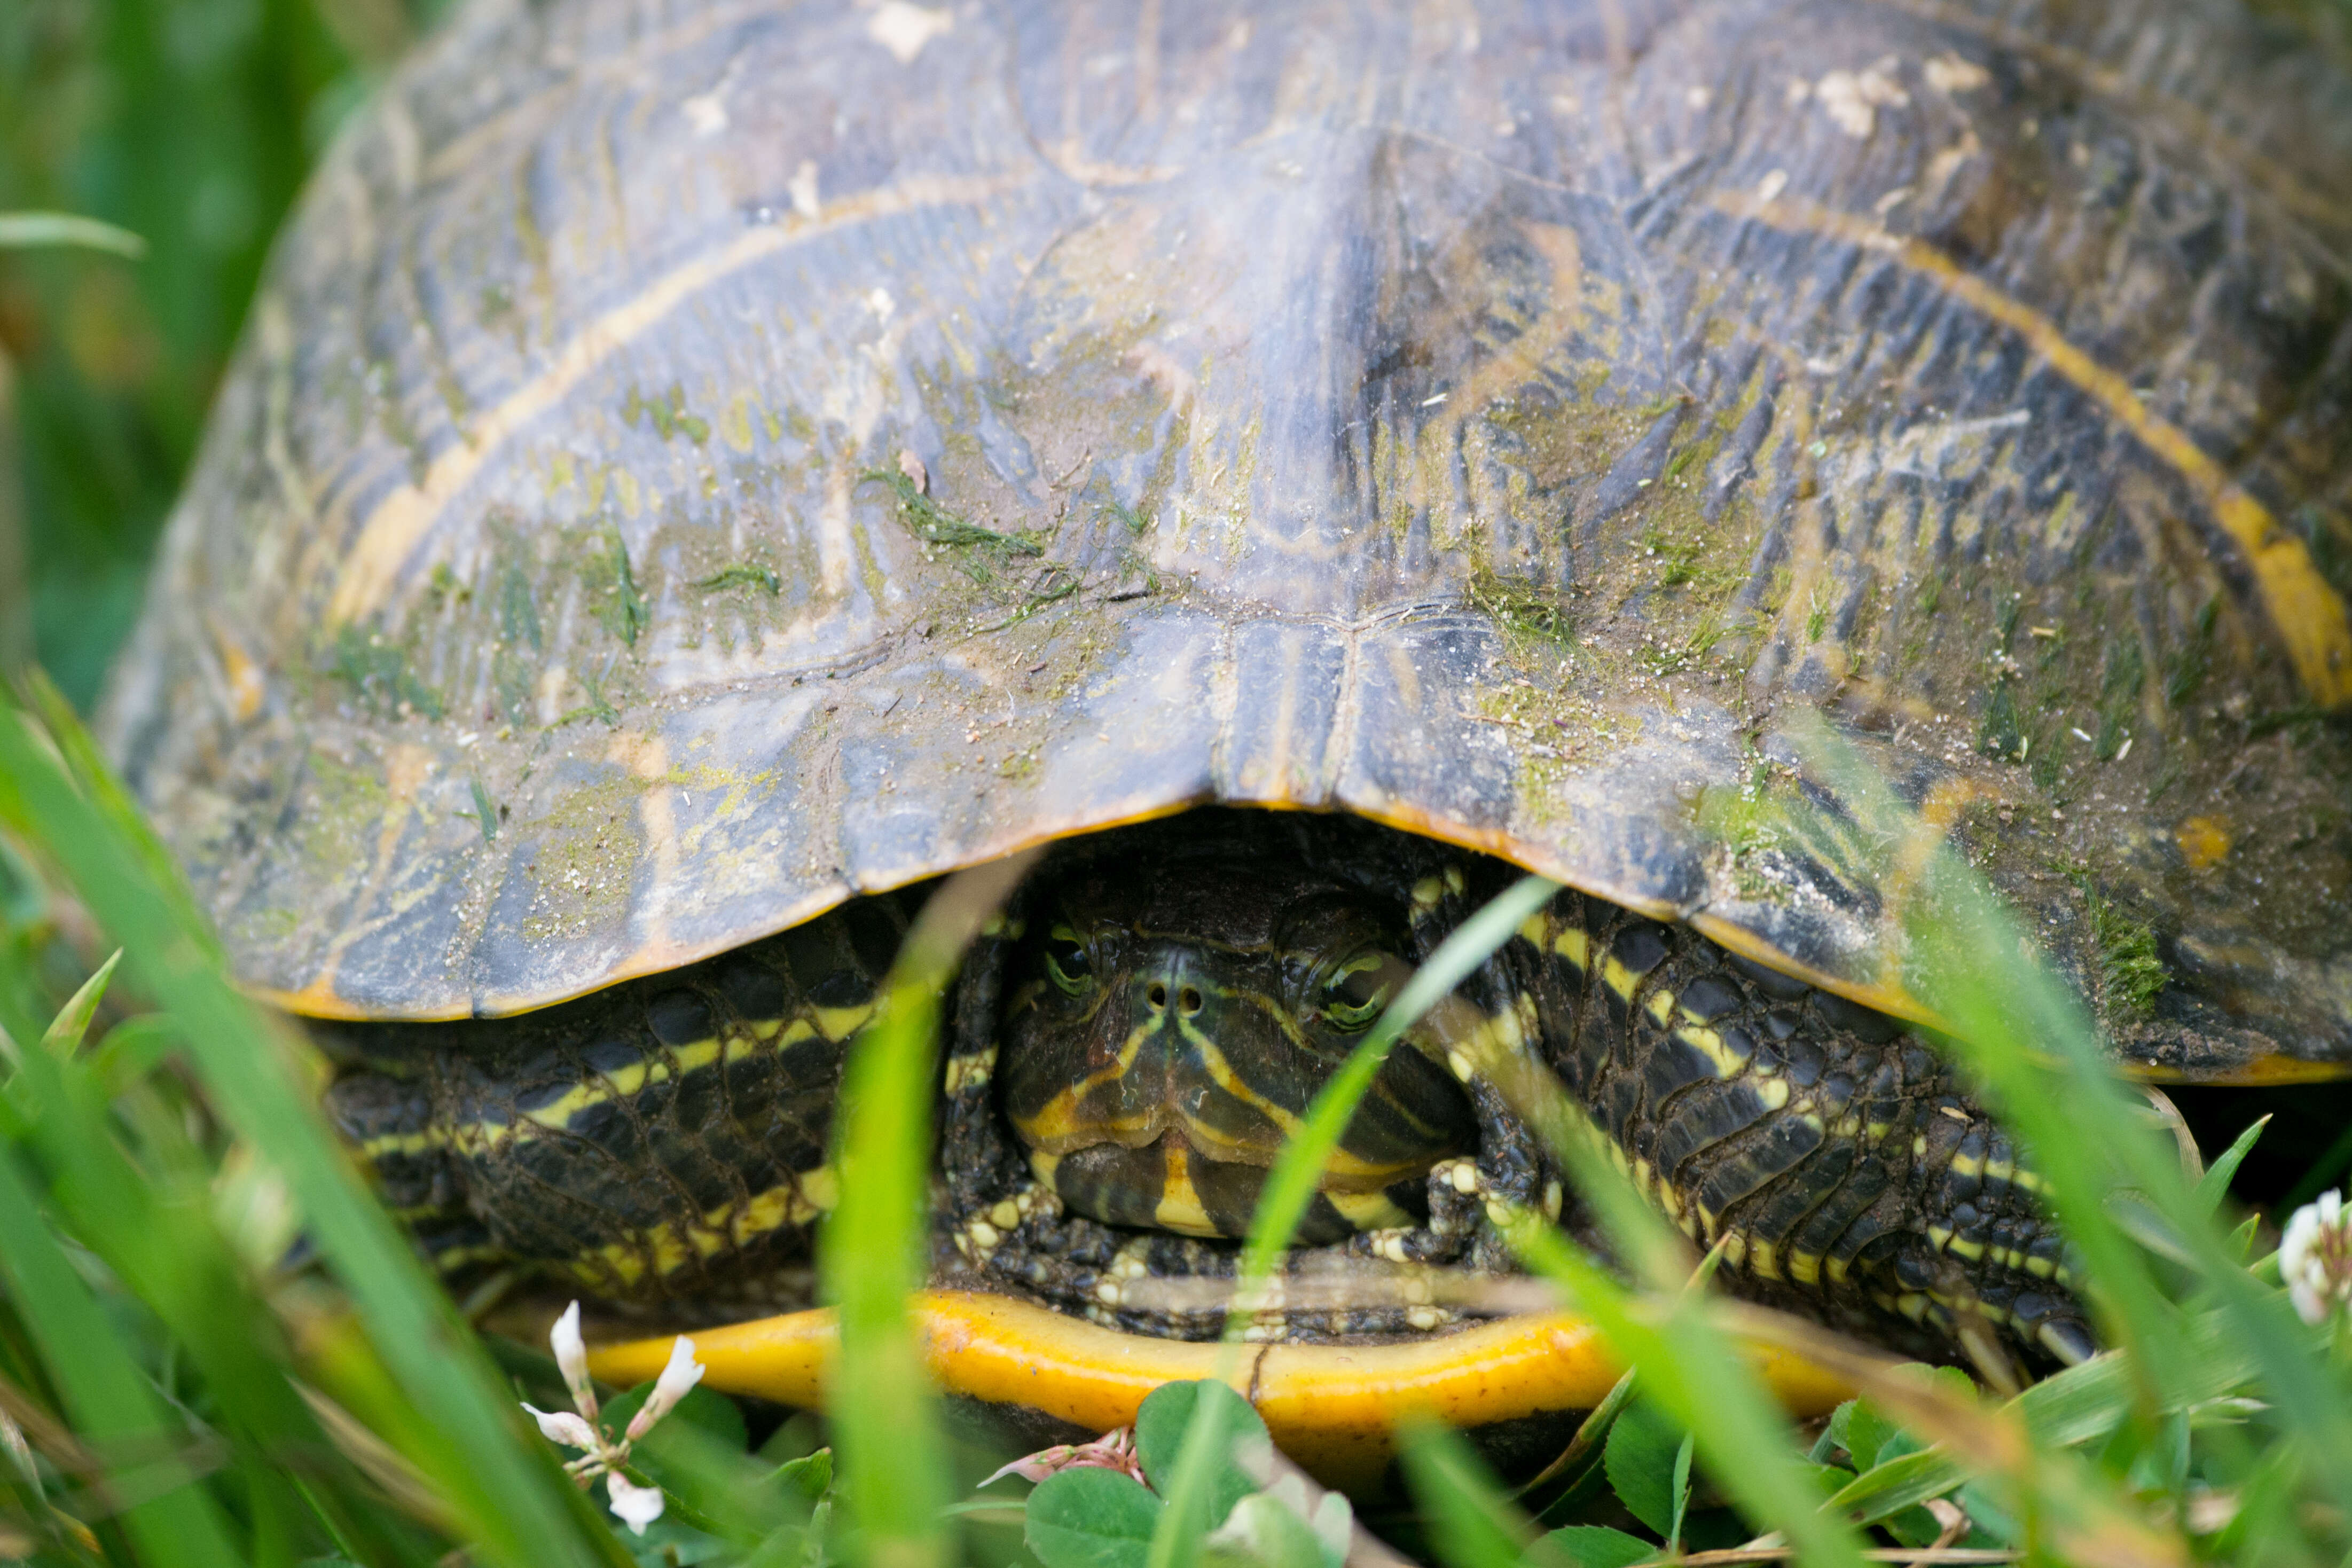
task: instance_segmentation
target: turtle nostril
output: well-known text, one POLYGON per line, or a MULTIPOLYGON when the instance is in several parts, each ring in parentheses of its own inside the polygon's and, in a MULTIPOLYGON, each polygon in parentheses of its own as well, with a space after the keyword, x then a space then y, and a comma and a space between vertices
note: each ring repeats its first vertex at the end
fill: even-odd
POLYGON ((1202 994, 1196 987, 1185 986, 1180 993, 1179 1002, 1181 1013, 1188 1016, 1196 1015, 1201 1011, 1203 1005, 1202 994))
POLYGON ((1150 1005, 1155 1010, 1163 1009, 1167 1002, 1167 991, 1164 984, 1155 983, 1148 990, 1147 998, 1150 1005))

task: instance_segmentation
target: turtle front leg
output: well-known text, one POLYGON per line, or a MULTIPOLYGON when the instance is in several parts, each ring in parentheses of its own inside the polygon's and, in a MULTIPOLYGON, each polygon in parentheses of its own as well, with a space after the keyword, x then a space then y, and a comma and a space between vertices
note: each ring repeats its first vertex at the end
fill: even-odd
POLYGON ((341 1076, 325 1093, 325 1108, 331 1121, 364 1163, 386 1208, 407 1226, 436 1272, 453 1276, 475 1266, 502 1261, 505 1256, 468 1205, 462 1165, 445 1127, 435 1115, 429 1079, 420 1075, 362 1069, 341 1076))
POLYGON ((2041 1205, 2037 1177, 2019 1164, 2008 1136, 1964 1093, 1942 1059, 1898 1021, 1732 954, 1685 928, 1660 925, 1601 902, 1565 893, 1514 939, 1552 1064, 1641 1190, 1696 1242, 1721 1249, 1724 1279, 1734 1289, 1929 1354, 1960 1352, 1990 1369, 2005 1362, 1999 1342, 2070 1364, 2095 1350, 2061 1236, 2041 1205))

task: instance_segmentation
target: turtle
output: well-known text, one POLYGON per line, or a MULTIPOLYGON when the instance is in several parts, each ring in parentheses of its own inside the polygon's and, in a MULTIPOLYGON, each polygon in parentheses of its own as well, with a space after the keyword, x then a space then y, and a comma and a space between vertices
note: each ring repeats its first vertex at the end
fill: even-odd
MULTIPOLYGON (((801 1340, 835 1086, 901 938, 939 877, 1046 846, 956 981, 940 1089, 936 1279, 966 1318, 933 1362, 951 1387, 1084 1418, 1147 1349, 1171 1367, 1206 1332, 1272 1150, 1412 966, 1523 871, 1562 887, 1385 1065, 1305 1221, 1253 1386, 1307 1435, 1360 1417, 1333 1367, 1551 1365, 1573 1334, 1428 1282, 1508 1280, 1496 1211, 1579 1217, 1500 1068, 1529 1060, 1558 1075, 1637 1180, 1743 1290, 1931 1354, 2072 1362, 2096 1342, 2032 1172, 1930 1043, 1942 1019, 1914 992, 1900 857, 1806 736, 1824 731, 1993 885, 2130 1071, 2159 1082, 2286 1083, 2343 1076, 2352 1053, 2352 79, 2286 16, 2208 0, 2036 9, 1961 0, 1550 0, 1538 4, 784 4, 778 0, 462 5, 335 142, 271 261, 98 726, 255 994, 309 1024, 339 1068, 329 1108, 445 1268, 531 1267, 615 1306, 801 1340)), ((1482 1380, 1495 1421, 1573 1402, 1533 1373, 1482 1380)))

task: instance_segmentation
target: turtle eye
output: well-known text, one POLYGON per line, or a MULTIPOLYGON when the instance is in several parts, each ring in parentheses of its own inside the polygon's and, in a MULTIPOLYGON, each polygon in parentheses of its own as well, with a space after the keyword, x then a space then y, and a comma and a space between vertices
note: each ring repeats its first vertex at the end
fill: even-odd
POLYGON ((1323 980, 1318 1010, 1325 1020, 1339 1031, 1353 1033, 1366 1028, 1379 1016, 1389 998, 1385 960, 1378 953, 1364 953, 1330 969, 1323 980))
POLYGON ((1064 994, 1075 996, 1083 994, 1094 982, 1094 970, 1087 949, 1072 928, 1066 925, 1056 925, 1050 930, 1044 952, 1045 967, 1049 977, 1064 994))

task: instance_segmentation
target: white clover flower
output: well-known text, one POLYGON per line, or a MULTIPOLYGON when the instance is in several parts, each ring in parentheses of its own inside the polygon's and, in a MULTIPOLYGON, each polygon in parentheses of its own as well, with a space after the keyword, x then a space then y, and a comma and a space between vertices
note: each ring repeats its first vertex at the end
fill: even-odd
POLYGON ((543 1436, 552 1442, 585 1451, 593 1451, 602 1447, 602 1440, 595 1428, 581 1415, 569 1412, 545 1412, 524 1401, 522 1407, 533 1416, 543 1436))
POLYGON ((679 1335, 674 1342, 672 1353, 650 1394, 625 1431, 625 1441, 635 1441, 671 1410, 701 1379, 706 1369, 696 1360, 693 1341, 679 1335))
POLYGON ((2352 1301, 2352 1215, 2347 1215, 2340 1191, 2329 1190, 2315 1202, 2296 1210, 2285 1228, 2278 1254, 2281 1274, 2288 1288, 2291 1302, 2307 1323, 2319 1324, 2342 1304, 2352 1301))
POLYGON ((662 1516, 665 1506, 664 1494, 658 1487, 641 1487, 631 1481, 617 1468, 607 1472, 605 1477, 611 1510, 627 1524, 634 1533, 642 1536, 647 1525, 662 1516))
POLYGON ((700 1382, 706 1369, 696 1360, 693 1341, 682 1335, 675 1339, 670 1358, 642 1406, 617 1442, 597 1420, 599 1409, 589 1372, 577 1301, 571 1303, 551 1330, 551 1343, 577 1412, 546 1412, 523 1403, 547 1440, 583 1451, 582 1457, 567 1463, 564 1469, 585 1489, 599 1476, 605 1478, 611 1510, 639 1535, 664 1512, 665 1498, 659 1487, 640 1486, 622 1473, 633 1446, 700 1382))
POLYGON ((573 1300, 551 1331, 551 1346, 577 1411, 592 1423, 597 1416, 598 1407, 587 1364, 586 1352, 581 1328, 580 1303, 573 1300))

